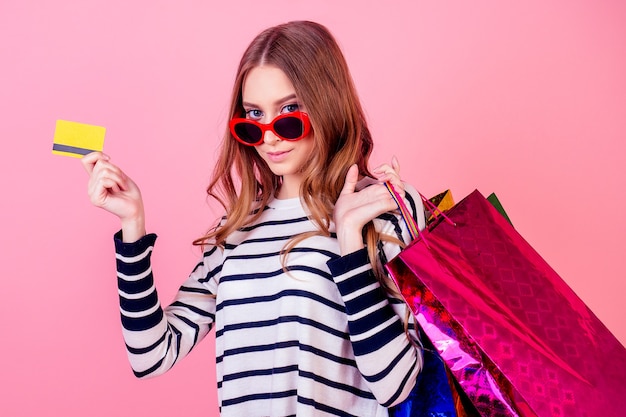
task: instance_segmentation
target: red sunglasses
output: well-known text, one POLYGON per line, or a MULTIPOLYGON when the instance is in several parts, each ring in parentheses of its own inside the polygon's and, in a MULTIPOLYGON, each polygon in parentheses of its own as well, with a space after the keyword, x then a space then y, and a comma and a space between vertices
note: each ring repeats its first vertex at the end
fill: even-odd
POLYGON ((263 124, 250 119, 240 118, 234 118, 229 122, 230 131, 236 140, 245 145, 252 146, 257 146, 263 143, 265 131, 272 131, 280 140, 297 141, 307 136, 311 128, 310 120, 307 114, 302 112, 297 111, 295 112, 282 114, 278 116, 268 124, 263 124))

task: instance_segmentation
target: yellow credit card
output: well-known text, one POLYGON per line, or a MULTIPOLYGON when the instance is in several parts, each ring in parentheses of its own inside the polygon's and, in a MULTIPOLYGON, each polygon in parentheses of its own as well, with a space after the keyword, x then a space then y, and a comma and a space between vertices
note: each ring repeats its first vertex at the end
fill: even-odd
POLYGON ((104 127, 62 120, 57 120, 53 143, 52 153, 55 154, 80 158, 89 153, 96 151, 102 151, 103 149, 105 134, 106 129, 104 127))

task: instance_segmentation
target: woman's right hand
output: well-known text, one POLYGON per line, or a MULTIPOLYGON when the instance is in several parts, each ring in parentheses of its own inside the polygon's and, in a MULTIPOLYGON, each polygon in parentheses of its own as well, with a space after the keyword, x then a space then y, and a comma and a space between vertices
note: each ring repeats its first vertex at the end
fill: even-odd
POLYGON ((139 188, 120 168, 110 162, 110 157, 100 152, 93 152, 81 158, 82 164, 89 175, 88 194, 91 202, 94 206, 99 207, 115 215, 121 220, 123 242, 134 242, 146 234, 143 202, 139 188))

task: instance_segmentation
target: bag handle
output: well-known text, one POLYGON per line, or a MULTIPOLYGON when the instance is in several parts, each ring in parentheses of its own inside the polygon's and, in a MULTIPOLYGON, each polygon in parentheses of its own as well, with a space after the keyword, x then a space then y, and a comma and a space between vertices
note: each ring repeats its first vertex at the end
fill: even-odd
MULTIPOLYGON (((424 235, 420 232, 419 228, 401 196, 397 192, 390 182, 385 182, 385 185, 398 207, 401 215, 406 225, 412 240, 414 240, 418 237, 421 237, 427 247, 429 243, 424 239, 424 235)), ((436 217, 441 216, 451 225, 456 226, 456 224, 428 199, 422 194, 418 192, 423 204, 425 205, 430 214, 436 217)))
POLYGON ((412 240, 414 240, 420 235, 419 228, 409 210, 401 197, 390 182, 385 182, 385 185, 398 207, 401 215, 406 225, 412 240))

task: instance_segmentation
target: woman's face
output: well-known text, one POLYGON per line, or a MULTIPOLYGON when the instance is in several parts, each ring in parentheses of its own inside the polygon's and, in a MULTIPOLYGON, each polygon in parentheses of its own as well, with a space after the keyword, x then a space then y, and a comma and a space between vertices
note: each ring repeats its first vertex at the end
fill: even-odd
MULTIPOLYGON (((270 65, 264 65, 253 68, 249 71, 244 81, 242 89, 242 101, 246 118, 252 119, 265 124, 270 123, 277 115, 297 111, 306 111, 296 96, 294 87, 283 71, 277 67, 270 65)), ((299 196, 300 185, 303 179, 302 174, 302 169, 310 158, 314 147, 313 133, 298 141, 281 140, 272 131, 266 131, 262 144, 255 147, 257 152, 275 175, 283 177, 283 182, 277 198, 285 199, 299 196)))

